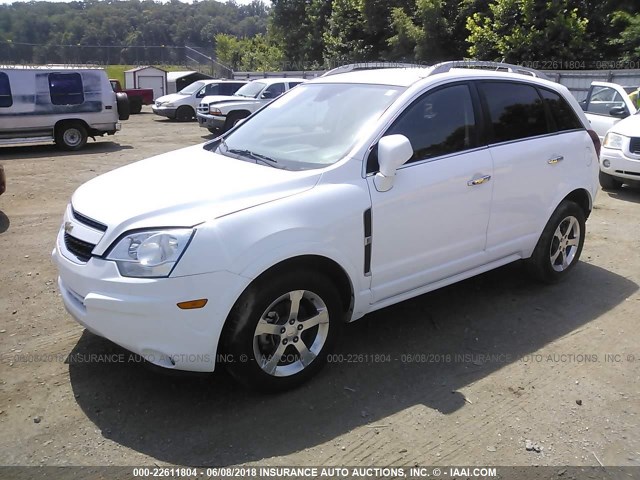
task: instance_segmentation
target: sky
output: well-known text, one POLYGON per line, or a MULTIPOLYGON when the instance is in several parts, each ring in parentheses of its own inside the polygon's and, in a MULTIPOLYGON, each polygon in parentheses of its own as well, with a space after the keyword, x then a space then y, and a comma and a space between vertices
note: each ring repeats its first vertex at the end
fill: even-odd
MULTIPOLYGON (((0 5, 9 4, 20 1, 20 2, 29 1, 31 0, 0 0, 0 5)), ((252 0, 236 0, 237 3, 242 4, 250 4, 252 0)), ((46 0, 45 1, 59 2, 70 1, 74 1, 72 0, 46 0)), ((192 3, 192 1, 190 0, 179 0, 188 3, 192 3)), ((220 1, 224 2, 227 0, 217 0, 220 1)))

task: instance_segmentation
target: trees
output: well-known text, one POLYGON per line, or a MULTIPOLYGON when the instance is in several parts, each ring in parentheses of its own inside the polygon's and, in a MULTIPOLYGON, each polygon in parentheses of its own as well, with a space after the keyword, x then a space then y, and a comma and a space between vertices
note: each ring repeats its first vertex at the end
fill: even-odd
POLYGON ((584 59, 582 55, 588 46, 586 42, 586 32, 588 20, 580 15, 577 8, 569 9, 568 0, 495 0, 489 7, 489 14, 474 13, 467 21, 467 27, 470 33, 468 39, 470 44, 469 53, 472 57, 485 60, 503 60, 514 63, 530 60, 543 60, 548 61, 584 59))

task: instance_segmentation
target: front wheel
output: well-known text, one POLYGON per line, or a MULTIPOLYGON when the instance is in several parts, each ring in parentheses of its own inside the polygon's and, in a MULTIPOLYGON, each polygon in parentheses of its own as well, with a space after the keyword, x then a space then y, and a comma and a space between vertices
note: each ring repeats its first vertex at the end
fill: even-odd
POLYGON ((545 227, 531 258, 527 260, 527 268, 535 278, 546 283, 554 283, 564 278, 575 266, 579 260, 584 243, 586 228, 585 213, 579 205, 571 201, 563 201, 555 211, 545 227))
POLYGON ((184 122, 191 121, 195 117, 195 113, 193 109, 189 106, 183 105, 178 108, 176 112, 176 117, 175 117, 178 122, 184 122))
POLYGON ((332 283, 323 275, 300 271, 281 274, 265 281, 259 281, 247 289, 236 303, 230 314, 223 334, 222 347, 226 359, 226 367, 232 376, 248 387, 266 391, 280 391, 295 387, 316 374, 326 362, 327 356, 332 349, 343 323, 343 311, 339 295, 332 283))

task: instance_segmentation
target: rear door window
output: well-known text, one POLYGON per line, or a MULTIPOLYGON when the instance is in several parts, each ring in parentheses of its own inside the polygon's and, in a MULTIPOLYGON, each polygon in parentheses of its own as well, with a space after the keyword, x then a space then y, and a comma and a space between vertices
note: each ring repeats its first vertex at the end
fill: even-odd
POLYGON ((530 85, 508 82, 481 82, 478 86, 488 111, 489 117, 489 124, 493 134, 493 143, 505 142, 547 134, 553 131, 548 123, 543 102, 536 88, 530 85))
POLYGON ((542 96, 555 123, 556 130, 561 132, 579 129, 583 129, 584 127, 573 109, 562 96, 555 92, 544 89, 540 89, 541 96, 542 96))
POLYGON ((12 106, 12 94, 9 79, 7 74, 3 72, 0 72, 0 108, 7 108, 12 106))
POLYGON ((50 95, 52 104, 57 105, 78 105, 84 103, 84 97, 82 77, 79 73, 52 73, 48 75, 50 95))

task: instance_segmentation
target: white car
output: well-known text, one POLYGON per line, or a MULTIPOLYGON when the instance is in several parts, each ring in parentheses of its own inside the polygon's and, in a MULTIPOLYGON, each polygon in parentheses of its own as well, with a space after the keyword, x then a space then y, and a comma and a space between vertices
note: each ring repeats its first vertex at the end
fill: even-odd
POLYGON ((268 78, 253 81, 242 87, 233 96, 208 96, 202 99, 197 112, 197 117, 200 127, 206 128, 212 133, 225 133, 239 122, 295 86, 305 81, 301 78, 268 78))
POLYGON ((306 380, 322 367, 344 324, 379 309, 524 258, 535 276, 549 283, 562 279, 577 265, 585 237, 585 227, 597 190, 599 141, 574 97, 562 85, 524 75, 465 69, 431 75, 432 69, 411 68, 353 72, 324 77, 299 85, 216 140, 129 165, 88 181, 75 192, 64 216, 52 256, 59 271, 59 287, 66 309, 86 328, 165 368, 211 372, 219 361, 242 383, 260 389, 283 390, 306 380))
POLYGON ((640 181, 640 112, 637 113, 619 122, 608 131, 605 137, 600 158, 600 185, 605 189, 613 190, 621 187, 623 183, 629 183, 637 185, 640 181))
POLYGON ((622 86, 617 84, 605 82, 593 82, 591 85, 585 100, 581 102, 581 106, 585 112, 593 130, 597 133, 602 142, 608 130, 623 119, 631 115, 635 114, 637 110, 636 106, 629 96, 637 87, 622 86))
POLYGON ((188 85, 179 92, 163 96, 156 99, 152 109, 155 114, 161 116, 183 122, 193 120, 196 114, 196 110, 201 100, 208 95, 231 95, 247 83, 246 81, 226 80, 201 80, 188 85))

